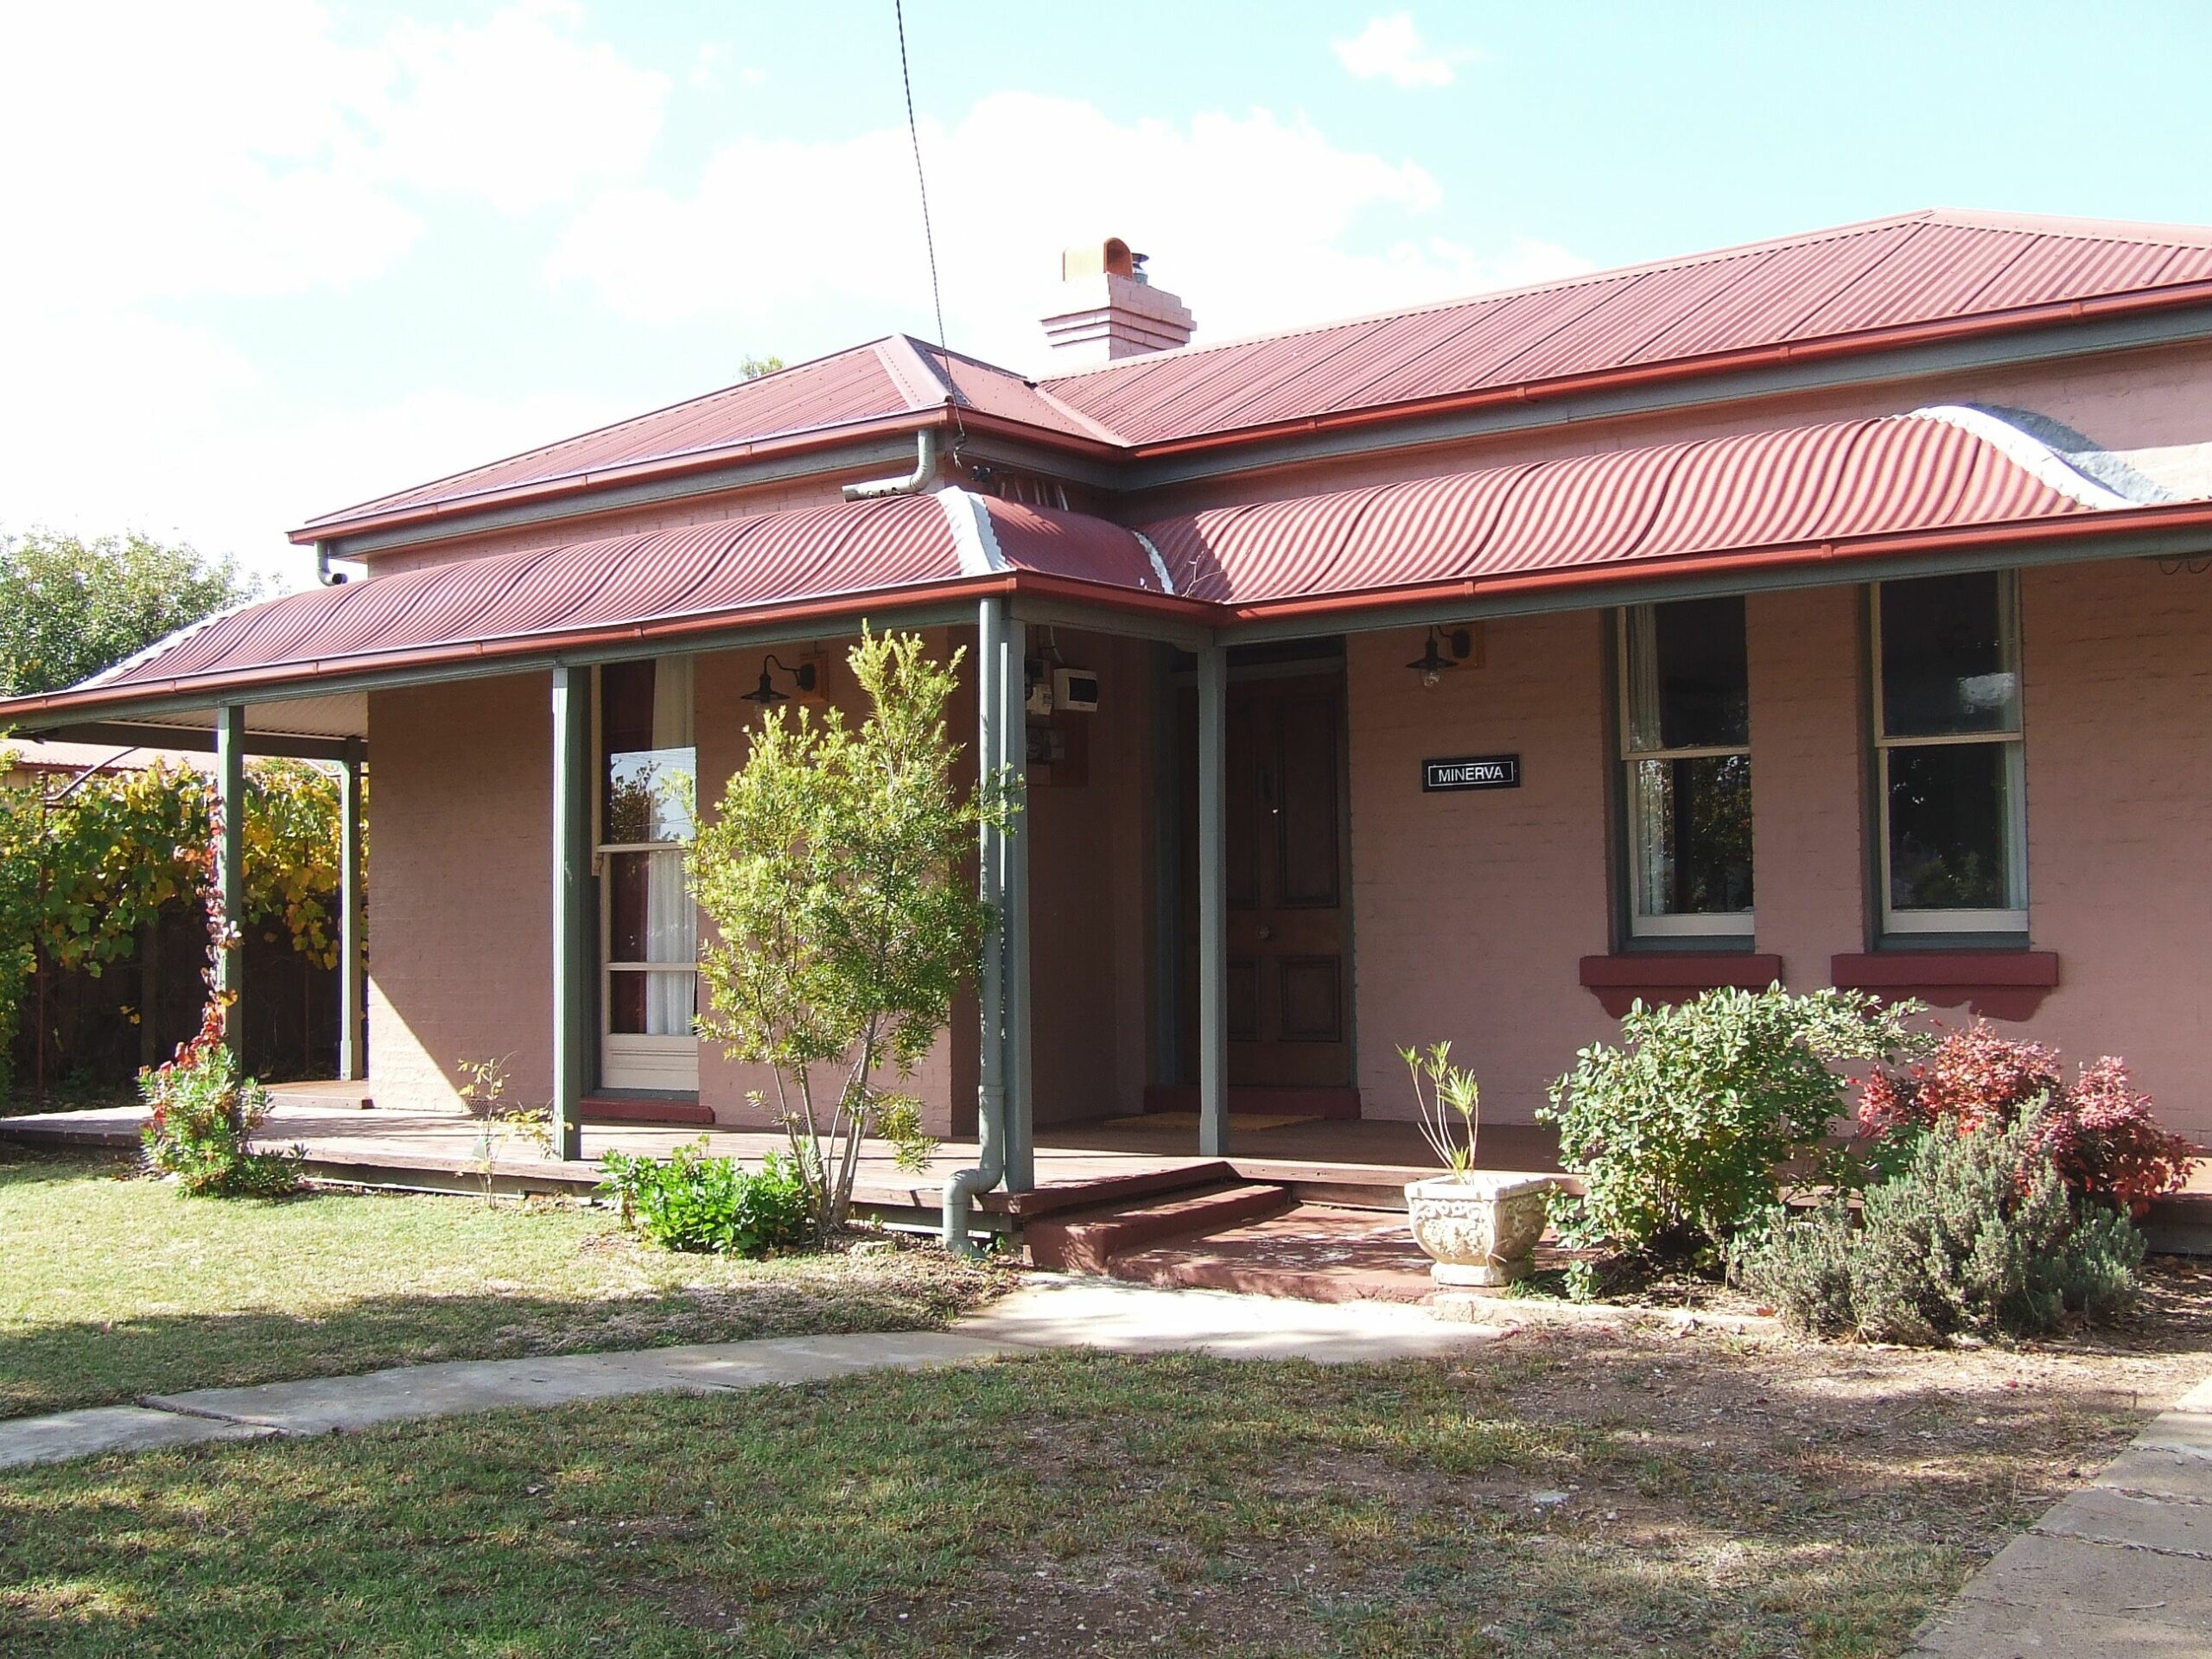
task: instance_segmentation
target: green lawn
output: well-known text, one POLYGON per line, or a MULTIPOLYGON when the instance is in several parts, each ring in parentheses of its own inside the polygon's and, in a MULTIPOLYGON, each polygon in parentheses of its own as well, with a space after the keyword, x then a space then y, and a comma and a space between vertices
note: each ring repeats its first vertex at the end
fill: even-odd
POLYGON ((1896 1655, 1919 1619, 2088 1458, 2104 1456, 2140 1414, 2047 1388, 2005 1389, 1994 1373, 1912 1379, 1912 1369, 1718 1339, 1596 1328, 1510 1340, 1465 1360, 1351 1367, 1058 1353, 945 1373, 861 1376, 804 1387, 454 1419, 312 1440, 226 1445, 22 1471, 0 1480, 0 1650, 48 1655, 919 1655, 1802 1656, 1896 1655))
POLYGON ((128 1178, 129 1162, 1 1148, 0 1184, 0 1417, 130 1399, 142 1394, 352 1371, 437 1359, 505 1357, 808 1332, 936 1327, 993 1292, 1002 1276, 926 1250, 875 1245, 838 1255, 756 1263, 658 1252, 620 1233, 610 1211, 461 1198, 326 1192, 274 1203, 185 1198, 166 1184, 128 1178))

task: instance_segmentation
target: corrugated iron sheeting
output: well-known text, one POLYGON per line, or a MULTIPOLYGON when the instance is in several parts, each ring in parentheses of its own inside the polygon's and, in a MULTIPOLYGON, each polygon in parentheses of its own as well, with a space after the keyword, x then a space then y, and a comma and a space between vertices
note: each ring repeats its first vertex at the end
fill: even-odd
POLYGON ((1095 517, 995 498, 983 498, 1001 554, 1016 569, 1150 593, 1162 591, 1147 555, 1132 531, 1095 517))
POLYGON ((2212 279, 2212 244, 2191 232, 2108 226, 2087 235, 2067 225, 1936 213, 1910 215, 1630 271, 1599 275, 1453 304, 1127 362, 1040 383, 1054 398, 1112 428, 1131 444, 1160 442, 1314 416, 1880 328, 1942 321, 2028 306, 2212 279))
POLYGON ((1577 457, 1179 516, 1144 525, 1175 575, 1177 591, 1214 601, 1242 603, 1609 564, 1695 553, 1807 545, 1845 537, 2066 515, 2091 511, 2037 480, 1977 436, 1941 421, 1896 416, 1577 457))
MULTIPOLYGON (((1750 554, 1876 535, 1999 524, 2094 512, 1964 426, 1942 417, 1900 415, 1579 456, 1178 515, 1141 526, 1160 553, 1176 595, 1229 604, 1375 592, 1440 582, 1634 566, 1699 553, 1750 554)), ((543 639, 681 618, 714 617, 954 580, 963 573, 947 511, 966 505, 924 494, 825 506, 469 560, 289 596, 208 623, 101 683, 112 688, 512 641, 543 639)), ((1161 587, 1137 531, 1094 517, 989 498, 980 499, 1004 567, 1153 594, 1161 587)))
POLYGON ((925 495, 829 506, 457 562, 274 600, 199 628, 105 686, 155 683, 187 677, 543 636, 852 594, 953 578, 961 573, 951 533, 939 503, 925 495))

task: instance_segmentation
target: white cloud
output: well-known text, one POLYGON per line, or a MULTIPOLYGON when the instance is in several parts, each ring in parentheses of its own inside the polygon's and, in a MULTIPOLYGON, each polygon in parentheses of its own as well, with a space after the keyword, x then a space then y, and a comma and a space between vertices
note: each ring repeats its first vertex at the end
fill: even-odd
POLYGON ((437 477, 634 412, 586 396, 557 392, 494 398, 433 389, 373 405, 305 406, 283 396, 244 355, 208 331, 124 316, 60 320, 47 329, 0 334, 0 385, 37 387, 36 397, 0 397, 0 531, 42 524, 98 534, 132 528, 164 538, 189 540, 210 553, 230 552, 283 588, 304 584, 312 556, 287 543, 283 531, 308 518, 355 500, 437 477))
MULTIPOLYGON (((925 123, 923 136, 952 345, 1017 366, 1041 365, 1043 315, 1061 248, 1116 233, 1152 255, 1154 279, 1192 307, 1204 335, 1219 339, 1587 269, 1567 251, 1524 239, 1496 254, 1480 252, 1444 232, 1441 188, 1420 166, 1335 145, 1310 123, 1264 111, 1121 124, 1087 104, 1011 92, 986 98, 950 130, 925 123)), ((922 236, 905 130, 888 127, 828 144, 744 139, 715 153, 692 193, 627 188, 606 192, 577 217, 548 264, 556 283, 588 289, 624 315, 651 321, 731 318, 760 348, 792 358, 900 326, 931 333, 922 236)))
POLYGON ((1332 41, 1332 48, 1343 67, 1357 79, 1385 79, 1404 88, 1446 86, 1454 82, 1458 67, 1475 60, 1480 54, 1471 48, 1438 48, 1424 41, 1409 12, 1375 16, 1357 36, 1332 41))
POLYGON ((627 176, 641 167, 658 132, 671 83, 666 76, 627 64, 608 44, 580 39, 583 12, 572 0, 521 0, 478 28, 401 25, 388 38, 385 52, 398 91, 372 108, 378 130, 371 161, 378 173, 427 188, 479 194, 503 211, 522 211, 566 199, 598 182, 627 176))
POLYGON ((422 232, 416 193, 458 193, 513 212, 561 200, 635 171, 658 134, 669 81, 581 38, 582 12, 566 0, 522 0, 474 28, 432 29, 403 22, 366 43, 341 41, 328 14, 308 0, 232 0, 215 7, 156 1, 132 6, 12 6, 0 12, 0 150, 11 159, 0 178, 0 219, 19 251, 0 271, 0 299, 18 316, 31 298, 74 308, 196 293, 262 296, 359 283, 401 258, 422 232))
MULTIPOLYGON (((310 513, 620 414, 575 397, 467 397, 432 392, 379 409, 350 408, 343 386, 289 395, 281 362, 256 360, 251 314, 222 302, 346 291, 389 270, 418 243, 432 196, 479 200, 507 213, 537 208, 622 179, 645 164, 670 86, 587 37, 582 10, 568 0, 522 0, 466 27, 396 22, 368 34, 309 0, 228 0, 209 7, 141 0, 140 4, 0 7, 0 233, 10 247, 0 270, 0 512, 10 529, 36 523, 99 532, 130 526, 238 553, 257 569, 296 576, 304 567, 281 532, 310 513)), ((318 324, 340 332, 347 319, 334 308, 318 324)))

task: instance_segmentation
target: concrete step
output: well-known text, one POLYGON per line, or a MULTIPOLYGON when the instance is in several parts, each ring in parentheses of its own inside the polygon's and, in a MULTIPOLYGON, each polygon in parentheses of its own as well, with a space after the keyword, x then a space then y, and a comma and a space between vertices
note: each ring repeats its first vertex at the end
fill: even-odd
POLYGON ((1024 1236, 1034 1264, 1046 1269, 1097 1274, 1109 1273, 1116 1257, 1169 1240, 1192 1240, 1264 1218, 1291 1207, 1293 1200, 1284 1188, 1263 1184, 1240 1184, 1147 1203, 1082 1211, 1029 1224, 1024 1236))

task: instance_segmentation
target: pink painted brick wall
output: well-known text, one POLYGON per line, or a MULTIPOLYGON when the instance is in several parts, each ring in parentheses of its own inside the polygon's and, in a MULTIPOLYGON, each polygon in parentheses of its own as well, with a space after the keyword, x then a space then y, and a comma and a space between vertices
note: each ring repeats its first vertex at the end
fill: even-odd
POLYGON ((531 1105, 550 1098, 550 683, 542 673, 371 693, 370 1058, 374 1093, 391 1105, 457 1107, 458 1061, 508 1056, 515 1101, 531 1105))
POLYGON ((2212 867, 2208 866, 2208 827, 2212 827, 2212 575, 2165 575, 2151 562, 2121 562, 2024 573, 2022 607, 2031 943, 2061 955, 2061 984, 2024 1029, 2080 1060, 2113 1052, 2126 1058, 2169 1125, 2212 1144, 2212 1087, 2207 1087, 2208 953, 2212 953, 2212 867))
POLYGON ((1485 1109, 1497 1121, 1529 1122, 1549 1078, 1567 1067, 1575 1049, 1615 1029, 1577 979, 1578 957, 1609 948, 1602 622, 1595 613, 1580 613, 1489 623, 1484 667, 1457 671, 1431 689, 1402 665, 1420 650, 1417 630, 1351 635, 1347 645, 1358 1083, 1366 1116, 1408 1118, 1413 1108, 1396 1047, 1450 1039, 1455 1060, 1473 1065, 1484 1086, 1485 1109), (1524 781, 1518 790, 1423 794, 1420 770, 1424 758, 1518 752, 1524 781))
MULTIPOLYGON (((695 668, 695 717, 702 812, 710 818, 731 775, 743 766, 758 715, 741 695, 756 685, 765 653, 758 649, 702 654, 695 668)), ((973 1133, 978 1014, 971 995, 957 1002, 951 1026, 905 1084, 924 1103, 925 1128, 938 1135, 973 1133)), ((709 1041, 700 1046, 700 1098, 724 1124, 757 1126, 772 1123, 776 1094, 771 1069, 728 1059, 720 1044, 709 1041), (766 1111, 747 1098, 756 1090, 763 1096, 766 1111)), ((864 716, 867 701, 844 662, 851 639, 820 640, 826 696, 850 721, 864 716)), ((974 729, 973 692, 963 690, 948 718, 956 736, 974 729)), ((959 643, 941 629, 924 632, 940 656, 959 643)), ((837 1084, 826 1067, 813 1078, 816 1087, 833 1101, 837 1084)), ((780 662, 793 664, 808 647, 776 647, 780 662)), ((702 937, 709 926, 701 918, 702 937)))
MULTIPOLYGON (((1599 615, 1586 613, 1491 622, 1487 666, 1425 690, 1401 664, 1420 645, 1414 630, 1351 637, 1349 652, 1359 1080, 1368 1116, 1404 1117, 1409 1107, 1395 1046, 1450 1037, 1456 1057, 1475 1065, 1497 1121, 1526 1122, 1580 1045, 1618 1033, 1578 981, 1577 958, 1610 947, 1605 780, 1609 768, 1599 615), (1417 767, 1425 756, 1518 751, 1526 780, 1519 791, 1422 797, 1417 767)), ((2212 575, 2164 575, 2153 563, 2121 561, 2024 574, 2023 596, 2031 944, 2059 954, 2063 982, 2031 1020, 2005 1028, 2057 1045, 2075 1060, 2122 1054, 2172 1128, 2212 1142, 2212 1090, 2205 1082, 2208 1009, 2201 982, 2212 918, 2203 833, 2212 812, 2212 575)), ((1787 983, 1802 992, 1829 982, 1831 957, 1866 948, 1865 645, 1859 588, 1757 594, 1748 601, 1758 950, 1781 955, 1787 983)), ((1948 1025, 1969 1017, 1955 1007, 1935 1011, 1948 1025)))
POLYGON ((1758 950, 1782 956, 1787 982, 1801 990, 1827 984, 1833 955, 1864 948, 1866 832, 1863 749, 1862 590, 1853 586, 1755 594, 1747 598, 1745 620, 1751 717, 1755 905, 1758 950))

